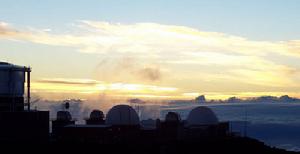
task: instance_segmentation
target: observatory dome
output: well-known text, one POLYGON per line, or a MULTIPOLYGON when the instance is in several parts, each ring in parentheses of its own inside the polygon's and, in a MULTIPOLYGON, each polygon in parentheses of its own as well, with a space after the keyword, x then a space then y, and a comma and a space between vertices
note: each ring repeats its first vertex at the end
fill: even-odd
POLYGON ((90 114, 90 119, 97 119, 95 120, 100 119, 102 119, 100 120, 104 119, 104 113, 102 111, 98 110, 93 110, 90 114))
POLYGON ((218 119, 215 114, 210 108, 202 106, 199 106, 190 111, 190 112, 186 121, 188 126, 206 125, 213 125, 218 124, 218 119))
POLYGON ((58 111, 57 114, 57 120, 62 121, 68 121, 72 120, 72 116, 71 116, 70 112, 66 111, 58 111))
POLYGON ((168 112, 165 118, 165 121, 168 122, 180 122, 181 120, 180 115, 178 113, 174 112, 168 112))
POLYGON ((140 124, 138 115, 137 114, 135 110, 131 107, 127 105, 119 105, 115 106, 111 109, 109 111, 106 118, 106 124, 111 125, 138 125, 140 124))

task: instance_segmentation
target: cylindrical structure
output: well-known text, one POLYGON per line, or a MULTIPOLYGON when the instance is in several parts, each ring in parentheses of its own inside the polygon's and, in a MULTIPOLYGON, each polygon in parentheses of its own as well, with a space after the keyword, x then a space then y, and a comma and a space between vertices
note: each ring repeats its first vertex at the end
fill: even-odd
POLYGON ((8 63, 0 62, 0 111, 23 111, 24 109, 24 91, 25 75, 28 70, 28 68, 27 67, 19 66, 8 63))

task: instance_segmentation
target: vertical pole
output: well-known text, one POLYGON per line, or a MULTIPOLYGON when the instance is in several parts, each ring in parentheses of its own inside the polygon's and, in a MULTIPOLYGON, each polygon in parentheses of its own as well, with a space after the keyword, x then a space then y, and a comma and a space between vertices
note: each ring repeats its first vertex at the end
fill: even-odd
POLYGON ((27 69, 27 99, 28 111, 30 111, 30 75, 31 69, 29 66, 27 69))
POLYGON ((244 129, 244 137, 247 137, 247 125, 248 121, 247 123, 248 119, 247 115, 248 117, 247 104, 243 105, 245 106, 245 116, 244 129))

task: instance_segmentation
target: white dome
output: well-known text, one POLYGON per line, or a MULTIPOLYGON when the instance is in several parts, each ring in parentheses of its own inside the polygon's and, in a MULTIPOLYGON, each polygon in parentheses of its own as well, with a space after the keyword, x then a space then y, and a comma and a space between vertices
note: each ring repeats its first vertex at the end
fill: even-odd
POLYGON ((111 125, 139 125, 140 123, 139 118, 135 110, 131 107, 127 105, 118 105, 116 106, 115 106, 111 109, 109 111, 106 117, 106 124, 111 125))
POLYGON ((202 106, 199 106, 190 111, 190 112, 186 121, 188 126, 206 125, 211 125, 218 124, 218 119, 214 113, 210 108, 202 106))

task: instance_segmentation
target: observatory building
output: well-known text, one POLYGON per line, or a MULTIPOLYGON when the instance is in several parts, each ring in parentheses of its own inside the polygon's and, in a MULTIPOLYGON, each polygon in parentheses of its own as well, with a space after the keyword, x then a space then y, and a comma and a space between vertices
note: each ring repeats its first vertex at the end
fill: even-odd
POLYGON ((131 106, 125 105, 117 105, 110 109, 106 115, 106 119, 104 121, 104 115, 102 111, 98 110, 94 110, 90 113, 90 117, 86 120, 86 124, 82 124, 68 123, 70 120, 65 121, 64 125, 58 125, 58 120, 52 121, 53 134, 57 139, 61 139, 65 141, 72 142, 86 142, 109 143, 126 143, 126 142, 130 143, 139 141, 138 137, 141 130, 140 127, 140 121, 138 116, 135 110, 131 106))
POLYGON ((49 134, 49 111, 34 111, 30 110, 30 74, 31 70, 29 67, 19 66, 4 62, 0 62, 0 125, 0 137, 1 141, 47 141, 49 134), (25 86, 24 86, 26 80, 27 82, 27 99, 25 104, 24 100, 25 86), (28 108, 25 111, 25 106, 28 108))
MULTIPOLYGON (((110 154, 113 149, 118 153, 182 153, 190 153, 200 149, 202 154, 215 149, 219 153, 227 149, 228 143, 239 143, 246 139, 236 140, 235 136, 229 130, 229 122, 220 122, 214 112, 207 107, 201 106, 195 108, 191 110, 186 119, 181 119, 180 114, 173 112, 167 112, 164 120, 156 119, 150 119, 141 121, 136 111, 129 105, 117 105, 111 108, 106 115, 101 111, 96 109, 91 112, 89 118, 85 119, 86 124, 77 124, 68 110, 70 106, 69 101, 65 102, 64 106, 65 108, 57 112, 57 118, 51 121, 52 132, 49 131, 49 111, 30 110, 30 78, 31 68, 3 62, 0 62, 0 141, 2 150, 8 144, 13 146, 8 147, 8 152, 19 148, 22 152, 26 149, 32 150, 31 152, 37 151, 36 147, 41 148, 43 152, 49 150, 72 153, 82 152, 84 151, 76 151, 76 148, 90 150, 90 147, 86 148, 81 146, 88 145, 92 145, 101 150, 102 154, 106 149, 110 154), (67 151, 60 151, 63 147, 67 151), (25 148, 21 145, 30 145, 25 148), (33 144, 37 146, 32 148, 33 144)), ((231 147, 234 150, 239 147, 243 151, 251 145, 255 147, 254 143, 261 147, 262 144, 250 140, 246 140, 249 144, 240 145, 231 147)), ((205 96, 200 96, 198 102, 205 102, 205 96)), ((259 152, 250 152, 254 154, 259 152)))
POLYGON ((104 113, 99 110, 94 110, 90 113, 90 117, 86 120, 86 124, 75 124, 75 122, 71 120, 71 116, 68 111, 59 111, 57 114, 57 118, 52 124, 53 135, 60 139, 70 142, 84 142, 117 143, 148 143, 150 144, 160 142, 167 142, 165 143, 182 140, 193 141, 208 139, 206 137, 226 136, 229 132, 228 122, 220 122, 214 112, 207 107, 200 106, 191 110, 186 120, 182 120, 179 114, 175 112, 168 112, 166 115, 164 120, 143 120, 141 123, 137 113, 130 105, 116 105, 109 110, 104 120, 104 113))
POLYGON ((63 126, 64 128, 65 126, 75 124, 75 121, 73 120, 71 115, 69 111, 58 111, 57 113, 57 117, 56 119, 52 121, 52 133, 56 135, 58 135, 62 133, 63 126))
MULTIPOLYGON (((77 124, 68 110, 70 106, 69 102, 65 102, 65 110, 57 111, 57 118, 52 121, 52 139, 57 140, 72 142, 119 143, 137 143, 142 142, 151 144, 161 142, 169 142, 196 138, 196 140, 208 136, 220 136, 228 134, 228 123, 224 123, 220 122, 212 110, 207 107, 197 107, 193 109, 185 120, 182 120, 179 114, 175 112, 168 112, 164 121, 159 119, 147 121, 150 127, 140 122, 140 119, 136 111, 130 105, 117 105, 111 108, 105 117, 103 112, 99 110, 93 110, 90 115, 86 120, 86 124, 77 124)), ((38 111, 30 109, 30 75, 31 69, 28 67, 13 65, 14 64, 0 62, 0 140, 23 141, 48 141, 49 133, 49 111, 38 111), (25 88, 27 92, 25 98, 25 88)))
POLYGON ((0 63, 0 111, 23 111, 24 109, 24 87, 26 72, 27 74, 27 78, 31 77, 30 76, 30 68, 14 65, 9 63, 1 62, 0 63))

